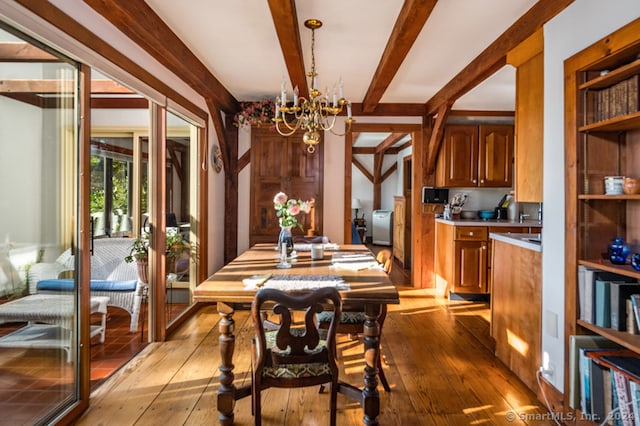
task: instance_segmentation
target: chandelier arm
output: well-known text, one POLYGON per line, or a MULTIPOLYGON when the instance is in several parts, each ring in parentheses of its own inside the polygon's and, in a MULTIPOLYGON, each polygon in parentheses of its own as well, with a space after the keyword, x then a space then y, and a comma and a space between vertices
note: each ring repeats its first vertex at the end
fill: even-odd
POLYGON ((281 123, 280 121, 276 123, 276 129, 280 135, 287 137, 292 135, 298 130, 299 126, 293 127, 294 128, 290 127, 285 121, 286 127, 286 128, 291 131, 287 132, 286 130, 281 130, 280 127, 279 123, 281 123))

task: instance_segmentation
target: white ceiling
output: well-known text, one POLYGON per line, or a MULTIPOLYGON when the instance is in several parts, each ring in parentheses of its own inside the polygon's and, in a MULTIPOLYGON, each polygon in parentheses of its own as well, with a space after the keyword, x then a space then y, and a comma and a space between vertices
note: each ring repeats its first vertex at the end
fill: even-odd
MULTIPOLYGON (((286 67, 267 0, 192 0, 185 2, 170 0, 145 0, 155 11, 190 48, 238 101, 259 100, 265 97, 274 98, 279 92, 283 78, 291 90, 286 67)), ((536 0, 440 0, 382 98, 381 103, 425 103, 440 89, 533 5, 536 0)), ((297 0, 296 5, 306 70, 310 68, 311 31, 302 25, 307 18, 317 18, 324 22, 322 28, 316 31, 316 63, 319 90, 331 89, 342 77, 345 88, 345 97, 355 103, 362 102, 403 3, 403 0, 297 0)), ((454 103, 453 109, 494 110, 513 110, 515 98, 515 70, 510 66, 505 67, 454 103)))

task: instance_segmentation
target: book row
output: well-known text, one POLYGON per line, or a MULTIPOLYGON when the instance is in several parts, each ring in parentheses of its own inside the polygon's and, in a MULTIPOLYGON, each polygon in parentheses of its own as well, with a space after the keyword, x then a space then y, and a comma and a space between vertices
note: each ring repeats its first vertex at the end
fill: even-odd
POLYGON ((621 275, 581 266, 578 268, 578 290, 580 314, 579 319, 585 322, 606 328, 610 328, 619 331, 626 331, 632 334, 638 334, 640 327, 640 286, 635 279, 621 275))
POLYGON ((640 426, 640 355, 634 352, 619 346, 601 336, 570 336, 570 406, 581 410, 582 414, 597 423, 618 426, 640 426))
POLYGON ((593 113, 588 119, 587 124, 607 120, 616 117, 633 113, 639 111, 639 93, 640 87, 639 83, 640 75, 634 75, 634 76, 613 85, 607 88, 592 91, 589 96, 593 105, 592 109, 593 113))

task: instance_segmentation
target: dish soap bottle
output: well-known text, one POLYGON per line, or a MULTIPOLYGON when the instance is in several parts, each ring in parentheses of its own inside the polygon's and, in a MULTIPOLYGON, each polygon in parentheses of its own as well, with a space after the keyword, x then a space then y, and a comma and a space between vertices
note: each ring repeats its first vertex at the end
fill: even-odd
POLYGON ((507 209, 507 219, 510 221, 516 221, 518 218, 518 206, 517 201, 516 203, 513 195, 509 195, 507 198, 509 203, 507 209))

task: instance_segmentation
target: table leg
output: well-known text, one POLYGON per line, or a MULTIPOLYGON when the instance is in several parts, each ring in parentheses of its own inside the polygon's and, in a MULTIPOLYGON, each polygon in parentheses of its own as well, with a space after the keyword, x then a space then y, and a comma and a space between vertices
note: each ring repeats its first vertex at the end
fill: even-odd
POLYGON ((219 412, 219 419, 220 425, 232 425, 234 421, 234 409, 236 398, 236 389, 234 383, 233 363, 232 363, 235 344, 234 327, 235 323, 233 317, 234 311, 233 307, 224 303, 218 302, 217 305, 218 312, 221 318, 219 325, 219 344, 221 360, 220 371, 220 384, 217 394, 217 408, 219 412))
POLYGON ((378 418, 380 411, 380 404, 379 393, 377 389, 378 381, 378 358, 380 355, 379 347, 380 339, 380 327, 377 320, 381 312, 381 306, 377 304, 367 304, 365 307, 365 314, 366 320, 364 324, 364 351, 365 363, 364 386, 362 393, 362 403, 364 414, 363 423, 366 425, 378 425, 378 418))

